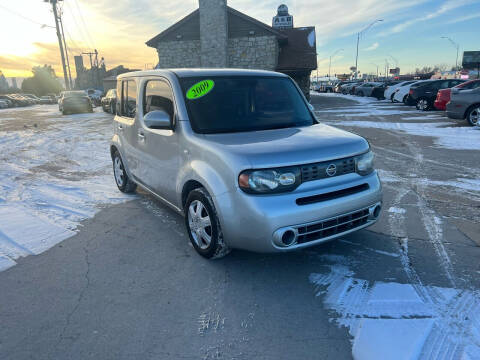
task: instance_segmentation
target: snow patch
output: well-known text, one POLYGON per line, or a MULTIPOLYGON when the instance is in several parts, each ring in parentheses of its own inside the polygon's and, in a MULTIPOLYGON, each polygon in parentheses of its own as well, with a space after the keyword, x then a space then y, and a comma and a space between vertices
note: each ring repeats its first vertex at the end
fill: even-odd
POLYGON ((338 326, 346 326, 353 338, 352 354, 355 359, 434 359, 440 356, 444 359, 479 359, 480 349, 480 294, 469 290, 405 284, 390 282, 373 282, 353 277, 353 272, 345 265, 333 264, 327 274, 314 273, 309 276, 310 282, 315 285, 316 296, 323 298, 324 306, 337 312, 334 319, 338 326), (422 296, 423 292, 428 294, 427 300, 422 296))
POLYGON ((451 127, 449 123, 396 123, 388 122, 366 121, 342 121, 340 122, 329 122, 330 125, 339 126, 337 125, 346 126, 372 128, 376 128, 385 130, 402 131, 414 135, 429 137, 433 137, 437 146, 451 149, 462 150, 480 150, 480 127, 451 127))
POLYGON ((76 233, 76 229, 80 221, 94 216, 102 206, 126 201, 133 198, 118 191, 113 179, 109 145, 112 134, 112 116, 96 110, 93 114, 79 114, 67 116, 61 116, 56 105, 46 106, 28 107, 37 111, 33 112, 32 119, 48 116, 48 122, 54 125, 43 128, 0 132, 0 219, 0 271, 13 265, 18 257, 39 254, 76 233))
POLYGON ((388 210, 389 214, 390 213, 405 214, 406 212, 407 211, 403 208, 394 207, 390 207, 388 210))

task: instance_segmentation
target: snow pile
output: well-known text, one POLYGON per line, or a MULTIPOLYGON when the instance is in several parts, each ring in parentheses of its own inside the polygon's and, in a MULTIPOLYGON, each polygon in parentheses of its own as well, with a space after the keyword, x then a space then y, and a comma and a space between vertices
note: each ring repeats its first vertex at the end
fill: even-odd
POLYGON ((353 277, 353 272, 344 265, 345 261, 330 266, 330 272, 326 274, 315 273, 310 275, 310 282, 315 285, 317 296, 323 296, 323 301, 326 307, 333 310, 338 314, 335 320, 338 325, 347 327, 353 339, 352 355, 356 359, 367 359, 371 360, 382 359, 434 359, 441 358, 446 360, 463 359, 480 359, 480 294, 469 290, 465 290, 388 282, 371 282, 353 277))
POLYGON ((0 207, 0 271, 13 265, 18 257, 41 253, 63 240, 73 235, 80 221, 93 216, 103 205, 122 202, 131 198, 119 192, 113 179, 109 147, 109 142, 112 135, 112 116, 98 111, 92 114, 78 114, 67 116, 61 116, 56 105, 39 107, 29 125, 19 130, 1 132, 1 124, 6 124, 7 118, 0 119, 0 207), (39 121, 39 127, 30 126, 39 121))
POLYGON ((451 123, 396 123, 388 122, 366 121, 342 121, 341 123, 333 122, 329 122, 330 125, 336 125, 370 128, 374 128, 386 130, 401 131, 414 135, 429 137, 434 137, 436 145, 445 148, 461 150, 480 150, 480 127, 450 127, 451 123))

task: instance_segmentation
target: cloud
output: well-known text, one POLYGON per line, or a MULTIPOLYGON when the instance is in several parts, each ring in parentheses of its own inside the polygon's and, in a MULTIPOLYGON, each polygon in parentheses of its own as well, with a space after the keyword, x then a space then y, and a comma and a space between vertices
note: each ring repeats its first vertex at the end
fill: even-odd
POLYGON ((480 18, 480 13, 474 13, 476 14, 472 14, 460 17, 455 18, 447 22, 449 24, 457 23, 467 21, 473 19, 480 18))
POLYGON ((396 25, 390 29, 382 33, 381 36, 387 36, 392 34, 399 33, 403 31, 412 25, 419 22, 428 21, 440 16, 453 10, 460 7, 471 4, 475 0, 447 0, 436 10, 419 17, 417 17, 396 25))
POLYGON ((379 43, 377 42, 374 43, 370 46, 364 49, 364 51, 372 51, 378 48, 379 47, 379 43))

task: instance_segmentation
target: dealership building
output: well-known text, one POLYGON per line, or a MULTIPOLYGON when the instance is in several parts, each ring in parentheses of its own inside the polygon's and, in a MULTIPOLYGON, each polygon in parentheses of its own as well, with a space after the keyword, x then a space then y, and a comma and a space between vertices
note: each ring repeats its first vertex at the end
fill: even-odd
POLYGON ((288 8, 284 5, 279 6, 277 14, 272 20, 272 27, 228 6, 225 0, 199 0, 199 8, 151 39, 146 42, 148 46, 156 49, 158 54, 158 68, 231 68, 262 69, 282 72, 292 77, 298 84, 307 97, 309 96, 310 78, 311 71, 317 68, 315 27, 293 27, 293 16, 288 13, 288 8))

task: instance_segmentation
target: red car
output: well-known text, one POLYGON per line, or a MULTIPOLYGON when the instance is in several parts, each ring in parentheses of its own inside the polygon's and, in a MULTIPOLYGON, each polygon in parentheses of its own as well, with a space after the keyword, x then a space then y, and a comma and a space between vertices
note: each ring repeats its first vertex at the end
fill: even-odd
MULTIPOLYGON (((451 92, 451 88, 445 88, 447 89, 442 89, 438 91, 436 99, 434 103, 434 107, 438 110, 446 111, 446 105, 450 100, 451 92)), ((454 87, 456 88, 469 89, 473 89, 479 87, 480 87, 480 80, 472 80, 460 84, 454 87)))

